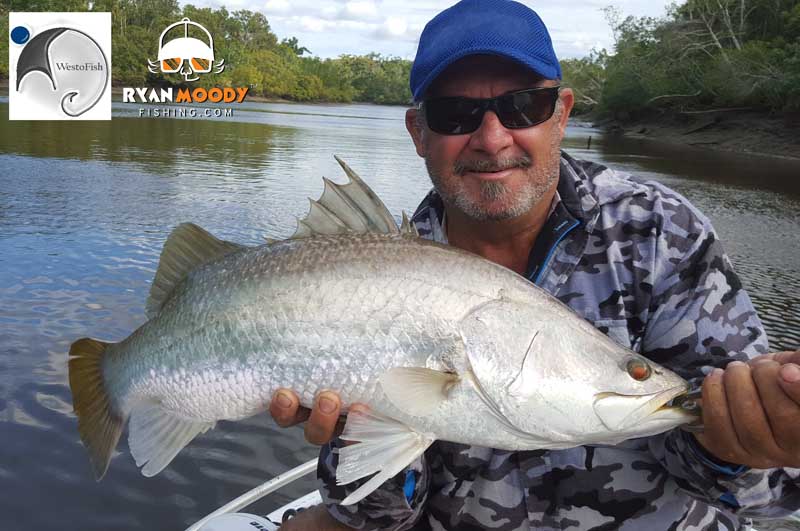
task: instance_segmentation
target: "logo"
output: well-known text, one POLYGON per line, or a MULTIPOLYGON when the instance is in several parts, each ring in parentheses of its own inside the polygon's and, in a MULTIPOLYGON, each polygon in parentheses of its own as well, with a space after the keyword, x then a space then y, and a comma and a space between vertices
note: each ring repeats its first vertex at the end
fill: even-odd
POLYGON ((110 68, 111 49, 111 13, 16 13, 9 14, 9 86, 9 120, 111 120, 110 68))
POLYGON ((161 33, 159 41, 158 61, 148 60, 149 72, 154 73, 161 72, 167 74, 180 72, 186 82, 197 81, 200 77, 196 74, 205 74, 211 72, 213 67, 214 73, 221 73, 225 67, 223 58, 215 64, 213 39, 209 31, 202 25, 192 21, 188 18, 184 18, 180 21, 171 24, 161 33), (202 31, 207 39, 207 43, 193 37, 189 37, 189 29, 190 25, 202 31), (171 30, 183 26, 183 37, 174 38, 165 43, 164 38, 171 30))
POLYGON ((171 24, 164 29, 159 38, 157 60, 147 59, 148 69, 150 73, 179 74, 184 77, 177 87, 122 87, 122 103, 137 103, 151 105, 138 108, 139 117, 165 118, 226 117, 233 117, 233 108, 217 104, 240 104, 245 100, 249 87, 214 86, 210 87, 194 87, 180 86, 199 80, 201 75, 222 73, 227 65, 224 59, 216 59, 212 34, 202 25, 185 17, 179 21, 171 24), (199 108, 194 104, 215 104, 211 107, 199 108), (194 35, 190 37, 190 28, 194 35), (203 39, 196 38, 199 34, 203 39))

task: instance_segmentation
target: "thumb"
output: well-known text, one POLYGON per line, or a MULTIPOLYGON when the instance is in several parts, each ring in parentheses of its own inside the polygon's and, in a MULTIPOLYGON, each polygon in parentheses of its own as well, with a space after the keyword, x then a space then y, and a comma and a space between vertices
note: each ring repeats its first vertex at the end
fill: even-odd
POLYGON ((800 366, 794 363, 786 363, 780 368, 779 375, 779 383, 784 392, 794 401, 800 405, 800 366))

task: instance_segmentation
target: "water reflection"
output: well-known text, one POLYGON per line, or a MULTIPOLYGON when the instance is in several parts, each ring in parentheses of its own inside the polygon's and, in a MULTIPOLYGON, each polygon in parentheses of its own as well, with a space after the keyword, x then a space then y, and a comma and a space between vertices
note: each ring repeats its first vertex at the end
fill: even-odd
POLYGON ((773 190, 782 194, 800 195, 800 161, 796 160, 742 154, 733 152, 720 152, 678 145, 665 144, 649 139, 639 139, 616 135, 602 135, 597 138, 596 146, 605 160, 613 163, 636 164, 644 163, 651 170, 704 182, 711 182, 728 186, 739 186, 773 190))
MULTIPOLYGON (((8 122, 8 105, 0 105, 0 118, 6 125, 0 129, 0 142, 4 153, 41 158, 75 159, 126 163, 139 170, 150 171, 166 177, 189 173, 193 175, 245 179, 259 177, 263 168, 273 161, 274 137, 278 135, 291 144, 296 128, 235 121, 187 120, 167 120, 128 118, 116 118, 112 121, 47 121, 47 127, 36 127, 27 122, 8 122)), ((60 174, 58 178, 71 178, 70 174, 60 174)))

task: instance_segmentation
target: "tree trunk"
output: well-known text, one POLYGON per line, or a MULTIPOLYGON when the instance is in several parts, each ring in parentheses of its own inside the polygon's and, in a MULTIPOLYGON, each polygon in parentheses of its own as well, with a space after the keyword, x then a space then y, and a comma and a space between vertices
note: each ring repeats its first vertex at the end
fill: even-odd
MULTIPOLYGON (((734 29, 731 15, 729 7, 726 2, 724 6, 721 0, 717 0, 717 4, 720 10, 722 17, 722 19, 727 29, 733 43, 737 50, 741 50, 741 44, 736 34, 736 30, 734 29)), ((741 1, 744 3, 744 0, 741 1)))
POLYGON ((711 21, 707 17, 705 13, 702 13, 700 16, 706 27, 713 41, 720 51, 721 54, 726 63, 730 64, 731 62, 729 57, 717 36, 711 24, 711 21))

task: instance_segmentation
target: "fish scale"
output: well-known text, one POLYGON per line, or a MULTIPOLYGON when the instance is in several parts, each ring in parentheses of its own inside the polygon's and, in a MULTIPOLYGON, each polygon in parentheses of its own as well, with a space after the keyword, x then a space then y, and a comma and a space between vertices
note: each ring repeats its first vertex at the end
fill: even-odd
MULTIPOLYGON (((229 298, 237 307, 235 314, 220 304, 214 314, 207 311, 208 304, 194 302, 211 298, 207 293, 195 294, 207 286, 225 289, 225 283, 216 281, 214 272, 199 271, 190 279, 191 283, 158 318, 147 324, 130 338, 139 347, 120 354, 122 359, 162 356, 165 366, 171 363, 180 368, 168 383, 161 377, 153 380, 143 379, 127 392, 121 392, 123 409, 140 400, 162 395, 179 396, 199 379, 210 353, 228 350, 254 366, 267 397, 278 387, 299 388, 307 406, 319 390, 336 387, 336 381, 347 381, 350 374, 361 374, 367 368, 375 375, 394 366, 424 365, 437 348, 434 339, 440 328, 433 319, 422 320, 403 308, 430 306, 426 296, 410 302, 410 294, 427 294, 432 284, 441 285, 443 279, 391 277, 391 269, 368 267, 351 279, 340 271, 336 264, 347 264, 356 246, 347 246, 337 254, 326 253, 328 261, 315 263, 327 288, 321 293, 314 284, 307 288, 295 289, 291 298, 283 298, 282 282, 265 282, 255 301, 270 300, 269 307, 258 310, 251 301, 229 298), (170 323, 196 324, 199 332, 191 335, 192 340, 170 349, 167 355, 132 338, 139 336, 163 338, 160 327, 170 323), (280 379, 278 368, 297 365, 306 372, 295 371, 294 380, 280 379), (171 313, 194 307, 200 308, 193 320, 171 313), (372 328, 360 338, 348 337, 347 331, 366 326, 372 328), (365 314, 372 316, 367 323, 360 317, 350 324, 345 317, 365 314), (336 293, 355 293, 354 297, 337 299, 336 293), (406 288, 405 297, 395 296, 401 285, 406 288), (405 333, 406 342, 399 341, 396 333, 405 333), (330 371, 325 365, 337 366, 339 371, 330 371), (325 313, 315 308, 329 308, 325 313), (223 320, 216 315, 229 316, 223 320)), ((251 414, 256 406, 244 404, 225 394, 226 386, 220 386, 220 396, 205 395, 208 403, 187 400, 175 412, 190 418, 195 410, 214 411, 214 405, 234 400, 239 409, 228 407, 224 410, 225 417, 234 419, 251 414)), ((370 235, 355 239, 366 241, 364 255, 374 261, 383 261, 387 255, 408 257, 408 243, 400 237, 386 238, 370 235)), ((277 271, 285 272, 288 268, 264 252, 245 269, 254 277, 269 278, 277 271), (260 272, 257 264, 265 264, 260 272)), ((347 405, 351 402, 350 393, 358 400, 372 399, 376 393, 375 381, 355 379, 342 397, 347 405)), ((322 242, 308 241, 298 251, 298 262, 311 263, 307 249, 322 246, 331 240, 326 238, 322 242)), ((276 256, 291 262, 295 257, 280 250, 276 256)), ((453 315, 453 305, 447 305, 447 314, 453 315)), ((246 281, 242 291, 250 291, 246 281)), ((397 271, 403 271, 403 264, 398 264, 397 271)))

